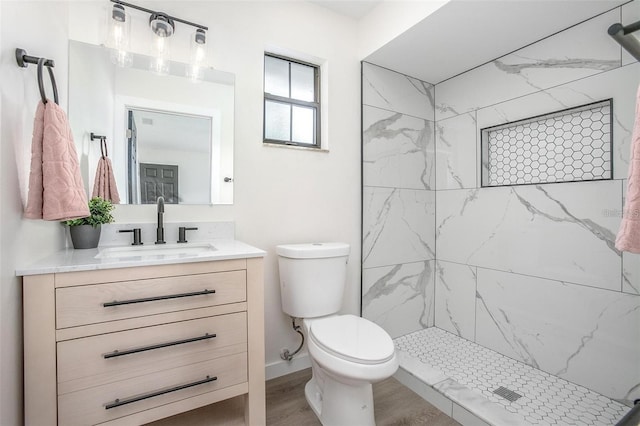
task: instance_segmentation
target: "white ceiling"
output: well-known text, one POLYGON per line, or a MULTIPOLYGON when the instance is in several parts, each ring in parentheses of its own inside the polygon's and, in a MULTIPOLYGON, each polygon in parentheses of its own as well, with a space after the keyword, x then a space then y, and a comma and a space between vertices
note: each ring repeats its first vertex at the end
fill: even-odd
POLYGON ((377 1, 357 0, 353 1, 349 0, 311 0, 311 3, 314 3, 329 9, 339 14, 350 17, 356 20, 360 19, 366 15, 382 1, 377 1))
MULTIPOLYGON (((625 3, 631 0, 453 0, 367 57, 367 61, 420 79, 435 84, 506 54, 625 3)), ((359 19, 382 2, 358 1, 317 1, 316 3, 343 14, 359 19), (358 4, 362 7, 356 12, 357 8, 358 4)))

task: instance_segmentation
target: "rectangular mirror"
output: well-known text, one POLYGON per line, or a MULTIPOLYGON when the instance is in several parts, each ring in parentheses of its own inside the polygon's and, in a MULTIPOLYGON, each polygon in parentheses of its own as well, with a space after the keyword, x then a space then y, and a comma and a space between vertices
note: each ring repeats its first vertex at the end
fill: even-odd
POLYGON ((132 68, 121 68, 111 63, 109 50, 103 47, 70 40, 69 51, 69 119, 79 156, 83 178, 89 195, 92 191, 98 161, 102 155, 99 141, 90 139, 91 133, 107 136, 107 154, 112 163, 116 182, 122 204, 138 204, 155 203, 158 196, 163 195, 167 203, 186 204, 233 204, 234 75, 206 68, 203 81, 194 81, 184 76, 186 64, 171 62, 170 75, 158 75, 148 70, 149 56, 135 54, 132 68))

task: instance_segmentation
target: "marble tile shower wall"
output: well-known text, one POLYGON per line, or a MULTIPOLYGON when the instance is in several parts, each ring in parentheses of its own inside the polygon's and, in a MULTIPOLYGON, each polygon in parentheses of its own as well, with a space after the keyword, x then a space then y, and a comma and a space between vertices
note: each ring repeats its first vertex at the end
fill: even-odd
POLYGON ((631 60, 606 33, 608 26, 616 22, 630 23, 639 18, 637 1, 611 11, 435 86, 436 155, 435 182, 437 201, 435 228, 437 247, 435 266, 435 325, 505 355, 627 403, 640 395, 640 256, 617 252, 613 244, 620 220, 629 161, 630 140, 635 108, 635 95, 640 79, 640 64, 631 60), (613 180, 485 188, 480 188, 480 129, 609 98, 613 98, 613 180))
POLYGON ((432 326, 434 322, 435 196, 435 175, 434 106, 433 85, 368 63, 363 63, 363 246, 363 315, 381 325, 394 337, 432 326))

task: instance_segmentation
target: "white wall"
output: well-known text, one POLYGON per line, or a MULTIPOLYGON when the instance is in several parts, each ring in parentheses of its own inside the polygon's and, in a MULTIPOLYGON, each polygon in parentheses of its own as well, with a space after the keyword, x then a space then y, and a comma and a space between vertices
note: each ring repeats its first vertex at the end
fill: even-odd
MULTIPOLYGON (((26 199, 30 145, 35 108, 39 98, 36 77, 36 69, 33 65, 26 69, 19 68, 16 63, 14 53, 16 47, 22 47, 30 54, 54 59, 56 63, 55 73, 59 89, 60 103, 65 108, 67 103, 67 4, 50 2, 0 2, 0 74, 2 81, 0 88, 2 109, 0 117, 0 180, 1 184, 0 229, 0 425, 17 425, 22 423, 22 356, 21 285, 14 272, 17 266, 25 260, 38 258, 64 246, 63 228, 60 224, 22 219, 22 212, 26 199)), ((44 79, 48 89, 48 78, 44 79)))
MULTIPOLYGON (((145 2, 146 6, 208 25, 213 67, 236 74, 234 206, 166 206, 167 221, 235 220, 237 238, 267 251, 265 271, 265 324, 267 336, 266 364, 278 363, 281 347, 293 348, 297 343, 297 334, 291 331, 289 319, 281 313, 275 244, 339 239, 352 245, 345 310, 358 313, 360 286, 360 104, 360 71, 356 48, 355 22, 315 5, 302 2, 145 2), (262 78, 263 56, 266 45, 325 59, 323 71, 327 74, 328 131, 324 136, 330 152, 321 152, 262 146, 262 78)), ((21 69, 15 65, 14 49, 21 45, 31 54, 50 57, 56 60, 56 73, 62 106, 67 106, 67 38, 99 43, 99 29, 104 21, 103 8, 108 2, 22 2, 0 2, 2 25, 1 31, 2 109, 0 149, 2 192, 0 239, 1 258, 0 317, 2 329, 0 359, 2 425, 21 424, 21 296, 19 280, 14 277, 15 266, 42 256, 65 246, 64 230, 59 224, 22 220, 22 211, 25 200, 33 116, 38 98, 35 68, 21 69)), ((119 222, 154 221, 155 206, 119 206, 114 214, 119 222)), ((138 22, 146 29, 145 16, 139 15, 138 22)), ((177 37, 184 29, 178 24, 177 37)))

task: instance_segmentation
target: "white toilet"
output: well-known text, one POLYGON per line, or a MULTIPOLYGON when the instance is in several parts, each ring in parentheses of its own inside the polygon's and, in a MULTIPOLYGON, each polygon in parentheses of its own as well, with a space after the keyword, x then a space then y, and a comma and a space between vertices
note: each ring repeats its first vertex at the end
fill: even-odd
POLYGON ((303 329, 312 363, 312 378, 305 387, 305 396, 311 407, 324 426, 356 426, 375 425, 373 404, 372 383, 388 378, 397 370, 398 364, 392 339, 382 328, 370 321, 354 315, 335 315, 341 307, 346 280, 346 266, 349 253, 349 245, 344 243, 308 243, 276 246, 276 251, 279 257, 279 265, 282 305, 283 311, 294 318, 303 318, 303 329))

